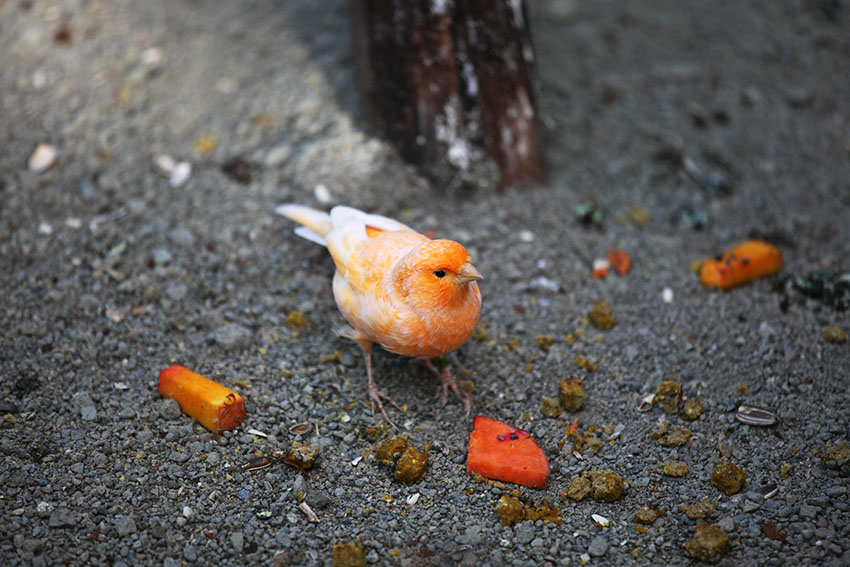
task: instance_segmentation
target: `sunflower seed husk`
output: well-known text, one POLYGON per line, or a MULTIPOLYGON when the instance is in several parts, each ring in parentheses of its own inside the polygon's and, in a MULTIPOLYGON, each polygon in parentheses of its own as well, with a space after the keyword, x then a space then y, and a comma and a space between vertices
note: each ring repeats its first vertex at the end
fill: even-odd
POLYGON ((654 393, 648 395, 643 398, 640 405, 638 406, 637 411, 644 413, 650 411, 652 408, 655 395, 654 393))
POLYGON ((772 483, 768 483, 758 488, 758 492, 766 499, 770 499, 777 494, 779 489, 778 485, 772 483))
POLYGON ((596 514, 592 514, 591 517, 594 522, 597 526, 601 528, 605 528, 609 526, 610 522, 606 517, 596 514))
POLYGON ((309 431, 310 427, 307 423, 302 423, 291 426, 288 431, 293 435, 301 435, 309 431))
POLYGON ((778 417, 770 411, 752 406, 742 405, 738 407, 736 414, 736 419, 741 422, 749 425, 765 427, 774 425, 779 421, 778 417))
POLYGON ((257 457, 253 458, 242 464, 240 468, 249 471, 258 470, 269 467, 272 463, 272 460, 268 457, 262 456, 264 457, 257 457))

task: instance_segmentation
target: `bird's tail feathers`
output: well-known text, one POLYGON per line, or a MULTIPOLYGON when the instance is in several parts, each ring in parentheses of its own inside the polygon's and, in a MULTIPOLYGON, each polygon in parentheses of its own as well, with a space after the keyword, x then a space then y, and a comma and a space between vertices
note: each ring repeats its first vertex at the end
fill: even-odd
POLYGON ((293 204, 283 204, 275 207, 275 213, 288 218, 302 225, 295 229, 295 233, 301 237, 326 247, 325 236, 331 231, 332 227, 331 217, 327 213, 306 206, 293 204))

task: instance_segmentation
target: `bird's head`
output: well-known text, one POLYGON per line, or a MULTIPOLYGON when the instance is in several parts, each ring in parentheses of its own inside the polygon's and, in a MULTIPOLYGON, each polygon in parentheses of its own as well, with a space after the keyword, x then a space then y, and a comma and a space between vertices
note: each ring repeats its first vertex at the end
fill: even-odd
POLYGON ((428 241, 414 248, 404 259, 397 274, 402 293, 413 303, 422 308, 430 309, 450 306, 456 302, 463 302, 471 294, 478 294, 476 281, 482 278, 481 273, 472 265, 467 250, 460 244, 450 240, 441 239, 428 241))

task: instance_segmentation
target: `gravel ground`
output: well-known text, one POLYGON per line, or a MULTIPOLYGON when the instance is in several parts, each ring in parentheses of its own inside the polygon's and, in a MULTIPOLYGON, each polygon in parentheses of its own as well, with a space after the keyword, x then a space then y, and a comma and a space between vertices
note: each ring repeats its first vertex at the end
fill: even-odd
POLYGON ((383 565, 686 565, 691 561, 683 547, 698 525, 681 508, 708 497, 717 503, 711 518, 731 540, 721 565, 850 565, 849 465, 831 467, 821 455, 849 439, 850 344, 826 341, 821 330, 835 324, 850 332, 849 315, 793 292, 783 312, 773 277, 722 294, 704 289, 688 267, 755 233, 781 246, 785 276, 831 266, 850 269, 850 17, 843 2, 797 0, 699 3, 547 0, 536 4, 531 24, 539 57, 540 101, 550 174, 547 186, 528 192, 480 189, 463 198, 428 190, 389 148, 359 131, 344 2, 242 1, 0 0, 0 259, 0 360, 0 457, 0 563, 11 565, 331 565, 334 544, 360 540, 368 563, 383 565), (400 485, 368 452, 385 433, 364 403, 365 372, 359 350, 332 333, 340 319, 330 293, 331 261, 321 248, 292 235, 290 223, 271 214, 275 204, 290 201, 323 206, 348 203, 466 243, 485 278, 481 333, 450 357, 456 371, 475 385, 474 411, 521 425, 539 439, 553 472, 546 490, 478 483, 464 472, 470 423, 456 399, 441 409, 432 377, 420 362, 377 352, 374 367, 381 386, 407 409, 394 414, 415 445, 430 448, 425 478, 411 486, 400 485), (158 371, 176 361, 238 390, 249 400, 243 428, 216 438, 156 393, 158 371), (253 472, 238 467, 252 456, 288 449, 298 422, 311 427, 298 438, 322 449, 309 480, 284 463, 253 472), (706 412, 695 422, 635 408, 664 379, 681 383, 687 396, 700 398, 706 412), (589 469, 611 469, 626 480, 625 494, 613 504, 563 498, 570 481, 589 469), (516 491, 526 503, 553 502, 563 521, 500 525, 494 509, 499 496, 516 491), (547 419, 539 408, 567 376, 585 381, 586 409, 547 419), (635 265, 628 275, 591 280, 589 263, 612 247, 627 249, 635 265), (710 485, 711 471, 726 458, 749 475, 742 492, 729 496, 710 485), (783 422, 764 429, 735 421, 741 403, 772 409, 783 422), (689 443, 663 448, 650 435, 661 419, 691 429, 689 443), (577 419, 580 432, 598 426, 599 451, 575 455, 565 429, 577 419), (587 314, 599 298, 612 304, 618 325, 602 332, 587 323, 587 314), (55 146, 59 156, 47 171, 32 172, 27 163, 39 142, 55 146), (170 179, 154 161, 163 154, 192 165, 188 179, 170 179), (581 225, 574 209, 592 201, 605 212, 600 227, 581 225), (656 505, 667 513, 646 529, 636 529, 635 510, 656 505), (682 479, 661 473, 664 460, 684 461, 691 469, 682 479), (315 524, 299 509, 299 492, 320 518, 315 524), (574 364, 577 354, 599 366, 593 373, 574 364), (597 528, 590 514, 608 517, 609 528, 597 528), (307 327, 291 327, 297 310, 306 317, 307 327), (765 499, 765 484, 779 492, 765 499))

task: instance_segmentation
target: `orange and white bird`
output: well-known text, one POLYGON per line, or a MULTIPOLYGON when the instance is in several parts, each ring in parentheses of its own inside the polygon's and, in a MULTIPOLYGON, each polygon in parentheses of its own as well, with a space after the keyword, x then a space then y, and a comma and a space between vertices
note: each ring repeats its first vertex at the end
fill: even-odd
POLYGON ((372 373, 371 356, 372 346, 377 343, 391 352, 410 357, 421 357, 441 381, 443 405, 450 390, 462 398, 467 414, 471 411, 468 396, 460 390, 448 367, 438 370, 431 360, 459 348, 473 333, 480 317, 481 295, 476 281, 483 277, 472 264, 467 250, 459 243, 446 239, 432 240, 397 221, 380 215, 369 214, 348 206, 337 206, 327 213, 302 205, 286 204, 276 207, 275 212, 300 224, 294 231, 300 236, 327 247, 336 266, 333 282, 333 292, 337 305, 351 327, 341 330, 340 335, 358 341, 364 353, 369 384, 368 393, 373 411, 379 408, 385 420, 391 423, 383 406, 383 400, 397 407, 393 400, 379 390, 372 373))

